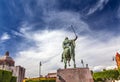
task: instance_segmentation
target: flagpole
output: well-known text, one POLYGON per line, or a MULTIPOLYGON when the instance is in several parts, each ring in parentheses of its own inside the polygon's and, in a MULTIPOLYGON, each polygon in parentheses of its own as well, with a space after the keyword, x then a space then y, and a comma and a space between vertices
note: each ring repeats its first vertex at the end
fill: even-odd
POLYGON ((71 27, 75 35, 76 37, 77 35, 73 27, 73 25, 71 25, 71 27))

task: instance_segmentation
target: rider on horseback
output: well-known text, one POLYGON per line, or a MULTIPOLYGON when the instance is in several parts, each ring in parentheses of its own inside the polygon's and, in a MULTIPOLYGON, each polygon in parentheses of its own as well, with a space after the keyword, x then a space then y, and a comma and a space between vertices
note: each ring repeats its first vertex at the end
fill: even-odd
POLYGON ((75 39, 69 40, 68 37, 64 38, 66 39, 64 40, 62 45, 64 50, 62 54, 62 61, 61 59, 62 63, 64 59, 65 67, 66 68, 67 59, 70 67, 70 59, 72 58, 74 62, 74 69, 76 67, 75 62, 75 41, 77 40, 77 36, 76 35, 75 39))

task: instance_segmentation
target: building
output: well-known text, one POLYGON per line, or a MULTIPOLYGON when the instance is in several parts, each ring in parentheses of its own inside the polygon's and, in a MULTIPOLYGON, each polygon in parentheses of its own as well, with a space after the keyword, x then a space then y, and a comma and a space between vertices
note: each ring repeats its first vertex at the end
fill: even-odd
POLYGON ((57 77, 57 73, 49 73, 45 76, 48 78, 56 78, 57 77))
POLYGON ((12 72, 13 76, 16 76, 17 78, 17 82, 22 82, 25 77, 25 68, 20 66, 15 66, 15 61, 9 56, 9 52, 7 51, 4 56, 0 58, 0 69, 3 70, 7 70, 12 72))
POLYGON ((119 67, 120 69, 120 54, 117 52, 115 57, 118 69, 119 67))

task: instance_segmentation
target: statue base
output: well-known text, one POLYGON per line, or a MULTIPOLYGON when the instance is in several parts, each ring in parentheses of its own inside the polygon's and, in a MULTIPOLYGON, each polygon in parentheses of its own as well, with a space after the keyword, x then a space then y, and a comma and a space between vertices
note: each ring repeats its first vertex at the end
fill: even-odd
POLYGON ((94 82, 90 71, 89 68, 70 68, 66 69, 61 69, 57 70, 57 77, 56 82, 94 82))

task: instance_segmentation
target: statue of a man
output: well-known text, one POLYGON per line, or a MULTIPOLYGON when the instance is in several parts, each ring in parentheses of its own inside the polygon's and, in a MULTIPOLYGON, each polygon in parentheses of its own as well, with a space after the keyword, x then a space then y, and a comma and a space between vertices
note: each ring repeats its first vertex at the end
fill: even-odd
MULTIPOLYGON (((75 39, 69 40, 67 36, 63 42, 62 46, 63 46, 62 60, 61 61, 63 61, 64 60, 65 66, 67 62, 68 59, 68 63, 70 63, 70 60, 72 58, 73 62, 74 62, 74 69, 77 66, 75 65, 75 41, 77 40, 77 36, 75 37, 75 39)), ((65 67, 66 68, 66 66, 65 67)), ((69 65, 70 65, 70 64, 69 65)))

